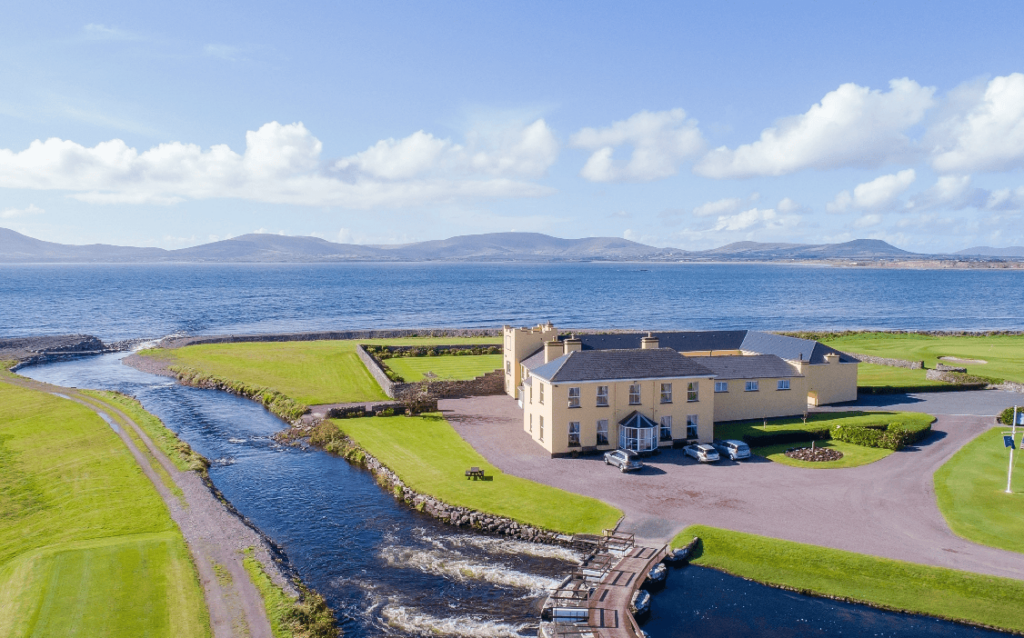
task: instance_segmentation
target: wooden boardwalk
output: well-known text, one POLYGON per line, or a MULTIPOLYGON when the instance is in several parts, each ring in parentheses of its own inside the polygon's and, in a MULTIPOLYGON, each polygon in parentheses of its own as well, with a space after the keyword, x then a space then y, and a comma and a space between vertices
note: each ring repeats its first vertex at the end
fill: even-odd
POLYGON ((666 556, 666 550, 635 545, 631 535, 611 534, 606 537, 583 542, 594 544, 593 550, 573 572, 570 580, 552 594, 546 606, 561 608, 563 614, 586 613, 586 619, 556 621, 546 627, 546 634, 552 638, 639 638, 643 635, 630 609, 633 596, 643 584, 649 571, 666 556))

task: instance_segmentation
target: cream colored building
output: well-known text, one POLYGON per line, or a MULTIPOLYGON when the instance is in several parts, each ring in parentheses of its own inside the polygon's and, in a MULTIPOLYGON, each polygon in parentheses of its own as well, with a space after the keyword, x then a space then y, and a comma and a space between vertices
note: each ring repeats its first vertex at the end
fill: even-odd
POLYGON ((524 430, 554 456, 624 447, 645 452, 657 447, 713 440, 715 422, 802 414, 808 406, 856 400, 857 361, 818 342, 752 331, 630 333, 560 336, 551 323, 530 328, 504 330, 505 389, 523 408, 524 430))

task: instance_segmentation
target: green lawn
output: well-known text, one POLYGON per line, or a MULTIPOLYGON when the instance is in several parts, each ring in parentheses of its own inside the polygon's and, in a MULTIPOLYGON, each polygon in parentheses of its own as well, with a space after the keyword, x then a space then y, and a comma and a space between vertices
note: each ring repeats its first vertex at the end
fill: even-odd
POLYGON ((470 380, 498 369, 502 366, 503 354, 479 355, 420 357, 397 357, 388 359, 383 362, 392 370, 403 377, 406 382, 415 382, 424 380, 428 372, 441 379, 460 380, 470 380))
POLYGON ((367 451, 395 472, 413 490, 436 497, 452 505, 467 507, 511 518, 523 523, 565 533, 600 533, 602 529, 613 527, 621 515, 620 511, 599 501, 503 473, 485 460, 442 418, 435 416, 422 417, 377 417, 334 421, 341 430, 367 451), (474 466, 482 468, 489 480, 466 480, 465 470, 474 466))
POLYGON ((822 412, 809 414, 806 425, 801 417, 769 418, 767 429, 763 425, 763 419, 715 423, 715 438, 724 439, 737 439, 742 440, 745 435, 756 435, 767 432, 826 431, 833 425, 865 426, 882 425, 900 421, 910 428, 922 427, 931 423, 935 420, 932 415, 910 412, 873 412, 851 411, 849 412, 822 412))
POLYGON ((844 454, 843 458, 836 461, 820 462, 810 462, 802 461, 785 456, 784 451, 796 447, 805 447, 805 444, 781 444, 752 448, 753 453, 775 462, 796 467, 819 469, 830 469, 854 467, 871 463, 886 457, 891 454, 891 450, 878 448, 874 448, 838 441, 818 441, 815 446, 836 449, 844 454))
POLYGON ((858 387, 892 387, 896 388, 905 387, 952 387, 952 384, 928 379, 926 377, 927 370, 915 370, 863 363, 858 366, 858 378, 857 383, 858 387))
POLYGON ((159 496, 116 434, 94 412, 67 400, 0 382, 0 636, 202 637, 211 635, 203 594, 185 543, 159 496))
POLYGON ((998 426, 980 435, 961 449, 934 474, 934 482, 939 508, 954 533, 974 542, 1024 553, 1024 525, 1024 465, 1018 463, 1014 471, 1013 494, 1005 494, 1009 454, 1002 441, 1001 434, 1010 429, 1006 426, 998 426))
POLYGON ((703 526, 691 526, 680 533, 671 543, 676 547, 684 546, 694 535, 702 538, 701 552, 693 564, 711 567, 760 582, 788 587, 807 592, 841 597, 894 609, 927 614, 999 627, 1018 632, 1024 631, 1024 617, 1020 602, 1024 597, 1024 582, 886 559, 703 526))
POLYGON ((175 364, 190 367, 207 374, 273 389, 304 405, 385 400, 386 396, 355 353, 357 343, 399 345, 500 344, 500 337, 477 338, 410 338, 349 341, 304 341, 214 344, 190 346, 171 350, 158 349, 142 351, 141 355, 169 359, 175 364))
POLYGON ((967 368, 969 374, 1024 382, 1024 335, 964 336, 931 336, 915 334, 868 333, 854 333, 835 337, 824 337, 826 344, 840 350, 877 356, 910 360, 924 360, 926 368, 934 368, 939 356, 953 356, 968 359, 986 360, 986 364, 958 364, 951 362, 945 362, 967 368))

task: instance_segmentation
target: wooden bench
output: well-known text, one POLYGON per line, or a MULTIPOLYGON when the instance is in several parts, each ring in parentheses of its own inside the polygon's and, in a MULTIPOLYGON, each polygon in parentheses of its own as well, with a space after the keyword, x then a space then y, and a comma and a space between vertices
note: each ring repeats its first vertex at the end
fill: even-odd
POLYGON ((465 472, 467 480, 471 478, 475 480, 484 478, 484 471, 478 467, 472 467, 465 472))

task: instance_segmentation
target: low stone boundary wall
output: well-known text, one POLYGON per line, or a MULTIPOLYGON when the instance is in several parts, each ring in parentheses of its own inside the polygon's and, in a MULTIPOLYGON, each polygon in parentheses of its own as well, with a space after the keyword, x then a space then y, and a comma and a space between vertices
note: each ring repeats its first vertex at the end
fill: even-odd
POLYGON ((1024 384, 1013 382, 1009 382, 1005 381, 1002 383, 997 385, 989 386, 993 389, 996 389, 1006 391, 1020 393, 1024 393, 1024 384))
POLYGON ((965 382, 959 375, 964 373, 951 371, 944 371, 936 369, 937 370, 927 370, 925 379, 944 382, 957 385, 960 389, 984 389, 989 387, 988 383, 984 381, 971 381, 965 382))
POLYGON ((967 368, 963 367, 953 366, 941 363, 936 363, 935 371, 944 372, 967 373, 967 368))
POLYGON ((502 328, 427 328, 425 329, 392 329, 370 330, 325 331, 296 333, 220 335, 172 338, 165 340, 160 346, 170 349, 193 345, 226 343, 303 341, 374 339, 417 337, 468 337, 501 336, 502 328))
MULTIPOLYGON (((471 380, 440 380, 405 383, 396 382, 389 379, 382 365, 367 351, 365 346, 359 345, 356 349, 357 355, 380 386, 389 397, 399 399, 408 399, 424 393, 433 400, 444 398, 458 398, 500 394, 504 392, 504 376, 501 368, 471 380)), ((457 346, 437 345, 436 348, 455 349, 473 349, 481 346, 457 346)))
POLYGON ((863 363, 908 369, 924 369, 924 361, 912 361, 899 359, 879 357, 869 355, 846 352, 845 354, 858 360, 863 363))

